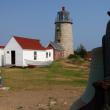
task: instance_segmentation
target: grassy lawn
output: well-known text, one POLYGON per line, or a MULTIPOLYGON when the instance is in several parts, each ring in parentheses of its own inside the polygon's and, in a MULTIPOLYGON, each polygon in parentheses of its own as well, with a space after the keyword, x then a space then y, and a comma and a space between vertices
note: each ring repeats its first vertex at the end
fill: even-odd
POLYGON ((88 67, 85 67, 90 64, 86 62, 84 62, 80 64, 76 63, 77 64, 70 64, 68 63, 64 60, 58 60, 60 61, 56 61, 51 65, 47 67, 33 68, 1 68, 2 72, 1 74, 3 78, 3 82, 5 86, 7 86, 11 88, 11 90, 17 90, 21 89, 26 90, 32 90, 45 87, 50 87, 56 85, 63 85, 63 86, 67 85, 80 87, 81 86, 85 87, 87 85, 88 75, 88 67))

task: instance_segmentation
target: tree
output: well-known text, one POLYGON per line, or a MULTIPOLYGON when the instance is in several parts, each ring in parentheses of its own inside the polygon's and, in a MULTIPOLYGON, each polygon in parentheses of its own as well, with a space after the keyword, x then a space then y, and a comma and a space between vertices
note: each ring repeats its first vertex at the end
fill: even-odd
POLYGON ((76 49, 75 54, 79 55, 81 58, 85 58, 84 57, 87 53, 86 49, 85 48, 81 43, 80 46, 76 49))

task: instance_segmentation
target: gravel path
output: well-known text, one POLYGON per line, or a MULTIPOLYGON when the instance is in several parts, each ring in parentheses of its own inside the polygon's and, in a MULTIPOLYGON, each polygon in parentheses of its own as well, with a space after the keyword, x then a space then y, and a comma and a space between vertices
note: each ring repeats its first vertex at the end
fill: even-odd
POLYGON ((54 87, 50 89, 34 90, 27 90, 11 91, 12 90, 8 91, 0 91, 0 110, 68 110, 73 102, 79 98, 83 92, 84 90, 84 88, 80 87, 82 88, 70 87, 65 87, 59 86, 61 87, 54 87))

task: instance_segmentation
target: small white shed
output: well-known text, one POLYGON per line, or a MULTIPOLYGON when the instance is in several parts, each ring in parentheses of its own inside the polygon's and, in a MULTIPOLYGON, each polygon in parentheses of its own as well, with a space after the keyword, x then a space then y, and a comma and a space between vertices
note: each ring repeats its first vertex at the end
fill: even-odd
POLYGON ((0 66, 3 66, 4 64, 4 46, 0 46, 0 66))
POLYGON ((39 40, 35 39, 26 38, 22 37, 15 36, 11 38, 7 44, 4 49, 5 55, 5 65, 11 65, 20 66, 24 67, 29 65, 29 61, 31 66, 32 62, 33 63, 37 65, 37 63, 46 62, 52 62, 53 60, 53 49, 46 48, 42 46, 39 40))

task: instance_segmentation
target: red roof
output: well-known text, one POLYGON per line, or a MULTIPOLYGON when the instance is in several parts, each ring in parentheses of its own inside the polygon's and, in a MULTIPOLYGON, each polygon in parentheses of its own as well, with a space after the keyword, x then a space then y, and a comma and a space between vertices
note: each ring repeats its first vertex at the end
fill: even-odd
POLYGON ((36 50, 45 50, 45 49, 41 44, 39 40, 35 39, 26 38, 22 37, 14 36, 15 39, 23 49, 27 49, 36 50))
POLYGON ((4 48, 6 46, 1 46, 0 44, 0 48, 4 48))

